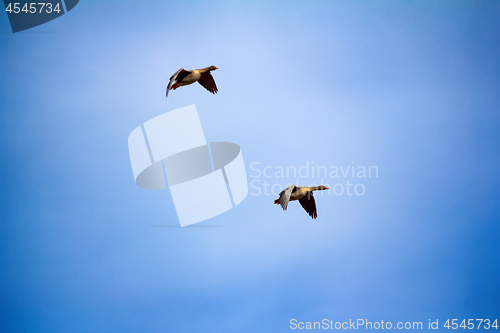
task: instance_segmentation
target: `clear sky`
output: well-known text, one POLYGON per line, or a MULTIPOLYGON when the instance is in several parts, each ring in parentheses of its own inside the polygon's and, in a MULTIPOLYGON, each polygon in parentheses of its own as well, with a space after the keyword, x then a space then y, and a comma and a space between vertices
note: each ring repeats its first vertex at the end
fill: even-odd
MULTIPOLYGON (((360 318, 374 322, 423 322, 439 320, 440 331, 446 319, 500 319, 500 60, 500 1, 281 1, 277 2, 99 1, 82 0, 71 12, 36 28, 12 34, 6 13, 0 15, 0 141, 2 184, 0 236, 0 332, 290 332, 290 320, 343 322, 360 318), (169 191, 141 189, 134 182, 127 147, 128 134, 139 125, 157 115, 195 103, 208 141, 235 142, 241 147, 250 185, 248 197, 234 209, 192 227, 176 228, 178 220, 169 191), (330 192, 316 195, 318 220, 311 220, 296 201, 285 212, 272 203, 276 195, 264 194, 264 180, 278 189, 293 183, 317 185, 323 183, 346 190, 340 195, 330 192), (213 73, 220 93, 212 95, 197 84, 177 89, 164 98, 168 78, 180 68, 193 69, 214 65, 220 68, 213 73), (338 167, 339 177, 279 177, 279 167, 338 167), (351 168, 375 166, 379 177, 363 178, 339 172, 351 168), (363 185, 364 195, 347 195, 346 182, 363 185)), ((195 201, 208 195, 193 188, 195 201)))

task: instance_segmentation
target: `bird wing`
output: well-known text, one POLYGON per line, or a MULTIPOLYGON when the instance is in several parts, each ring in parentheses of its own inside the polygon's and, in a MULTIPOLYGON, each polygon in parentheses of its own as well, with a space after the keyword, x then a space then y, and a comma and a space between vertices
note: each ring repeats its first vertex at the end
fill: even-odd
POLYGON ((177 77, 184 77, 190 72, 183 70, 185 69, 181 68, 175 74, 171 76, 169 83, 166 90, 166 97, 168 97, 168 93, 172 86, 175 81, 176 81, 177 77), (184 73, 182 72, 186 72, 185 76, 184 73))
POLYGON ((312 192, 308 192, 305 196, 299 199, 299 202, 304 209, 311 217, 311 218, 316 219, 317 217, 317 212, 314 197, 312 192))
POLYGON ((292 184, 280 192, 278 202, 279 200, 279 203, 283 209, 284 210, 286 210, 291 194, 295 188, 296 186, 293 184, 292 184))
POLYGON ((218 90, 215 81, 210 72, 204 72, 206 73, 202 73, 200 78, 198 81, 202 86, 210 92, 214 94, 218 92, 218 90))

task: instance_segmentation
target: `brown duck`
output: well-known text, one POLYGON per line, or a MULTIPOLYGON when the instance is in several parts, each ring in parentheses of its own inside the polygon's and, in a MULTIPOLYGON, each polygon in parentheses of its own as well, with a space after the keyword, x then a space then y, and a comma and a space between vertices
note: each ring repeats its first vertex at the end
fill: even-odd
POLYGON ((285 211, 287 208, 288 202, 298 200, 301 205, 311 218, 316 219, 317 217, 317 212, 315 202, 313 195, 313 191, 318 190, 325 190, 330 189, 324 185, 313 187, 309 187, 297 186, 293 184, 289 186, 279 193, 279 198, 274 201, 275 204, 279 204, 285 211))
POLYGON ((202 69, 186 70, 182 68, 177 71, 170 79, 168 86, 166 90, 166 97, 168 97, 168 93, 170 90, 174 90, 181 86, 189 85, 195 82, 200 83, 205 89, 214 94, 218 92, 217 87, 213 77, 210 72, 219 68, 215 66, 211 66, 202 69))

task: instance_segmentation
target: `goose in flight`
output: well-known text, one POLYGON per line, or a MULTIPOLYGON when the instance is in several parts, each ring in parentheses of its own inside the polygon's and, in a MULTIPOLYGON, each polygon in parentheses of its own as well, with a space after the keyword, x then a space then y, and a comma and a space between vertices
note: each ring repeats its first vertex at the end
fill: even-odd
POLYGON ((219 68, 215 66, 211 66, 202 69, 188 70, 180 69, 171 77, 168 85, 166 91, 166 97, 168 97, 168 94, 171 89, 174 90, 181 86, 188 85, 198 81, 202 86, 210 92, 214 94, 218 91, 215 81, 210 72, 219 68))
POLYGON ((317 212, 315 202, 313 195, 313 191, 318 190, 325 190, 329 189, 328 187, 321 185, 322 186, 310 187, 297 186, 293 184, 280 191, 279 198, 274 201, 275 204, 279 204, 285 211, 287 208, 288 202, 298 200, 301 205, 311 218, 316 219, 317 217, 317 212))

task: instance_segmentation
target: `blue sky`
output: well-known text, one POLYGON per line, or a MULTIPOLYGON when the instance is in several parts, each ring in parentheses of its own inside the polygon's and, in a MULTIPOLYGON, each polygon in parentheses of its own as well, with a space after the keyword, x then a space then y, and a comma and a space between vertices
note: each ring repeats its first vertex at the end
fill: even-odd
MULTIPOLYGON (((290 330, 290 320, 307 321, 363 319, 387 322, 439 321, 440 331, 446 319, 500 318, 499 258, 500 84, 500 3, 493 1, 359 1, 261 2, 81 1, 71 12, 36 28, 12 35, 6 13, 0 16, 0 79, 2 202, 0 232, 0 330, 7 332, 277 332, 290 330), (323 179, 330 184, 363 183, 366 192, 362 195, 317 195, 318 219, 312 221, 296 202, 285 212, 272 203, 276 196, 250 195, 236 208, 200 224, 206 228, 172 228, 178 222, 170 192, 141 189, 134 184, 126 140, 132 129, 157 115, 195 103, 208 141, 235 142, 241 147, 249 179, 284 186, 296 182, 296 178, 257 177, 251 166, 306 166, 378 166, 378 177, 323 179), (183 87, 164 96, 167 80, 178 68, 199 68, 213 65, 220 68, 213 73, 220 92, 214 96, 198 85, 183 87)), ((319 184, 323 180, 310 176, 300 184, 319 184)), ((193 190, 193 195, 201 199, 205 194, 193 190)))

